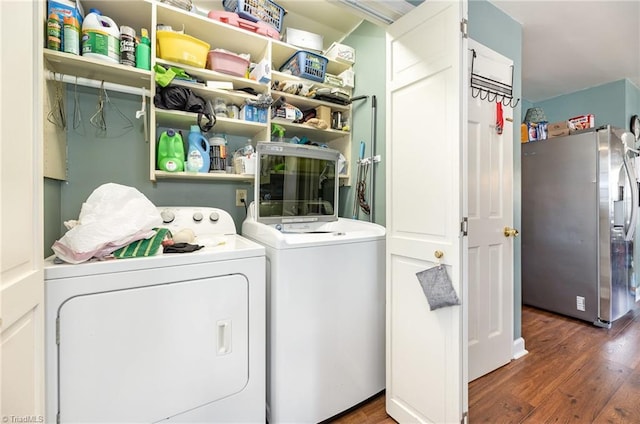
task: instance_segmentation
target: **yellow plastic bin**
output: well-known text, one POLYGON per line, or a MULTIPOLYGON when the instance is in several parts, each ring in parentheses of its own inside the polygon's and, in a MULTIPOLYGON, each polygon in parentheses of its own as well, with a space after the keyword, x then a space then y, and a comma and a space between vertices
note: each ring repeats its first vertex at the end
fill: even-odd
POLYGON ((157 31, 156 35, 157 39, 157 56, 162 59, 180 63, 200 68, 204 68, 206 63, 207 57, 210 47, 208 43, 191 36, 171 31, 157 31))

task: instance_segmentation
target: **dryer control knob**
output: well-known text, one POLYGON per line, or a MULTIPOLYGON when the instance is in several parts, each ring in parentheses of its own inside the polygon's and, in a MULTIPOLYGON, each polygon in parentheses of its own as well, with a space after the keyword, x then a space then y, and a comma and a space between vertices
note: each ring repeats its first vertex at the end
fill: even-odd
POLYGON ((209 217, 210 221, 215 222, 217 222, 219 220, 219 216, 218 212, 214 212, 216 211, 212 212, 211 213, 209 217))
POLYGON ((201 222, 203 218, 203 216, 201 212, 195 212, 193 215, 193 220, 196 222, 201 222))
POLYGON ((172 222, 175 218, 175 214, 171 211, 167 209, 164 210, 160 212, 162 213, 160 214, 163 221, 163 223, 168 223, 172 222))

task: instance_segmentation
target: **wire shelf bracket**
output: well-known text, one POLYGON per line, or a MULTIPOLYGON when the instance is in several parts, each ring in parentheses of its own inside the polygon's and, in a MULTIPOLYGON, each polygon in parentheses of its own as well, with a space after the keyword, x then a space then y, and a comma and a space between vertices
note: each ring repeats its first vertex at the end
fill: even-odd
POLYGON ((520 99, 513 99, 513 81, 514 67, 510 64, 511 76, 511 84, 505 83, 481 74, 474 71, 475 61, 477 55, 475 50, 471 49, 472 54, 471 67, 470 85, 472 97, 491 102, 502 103, 503 106, 514 108, 518 105, 520 99))

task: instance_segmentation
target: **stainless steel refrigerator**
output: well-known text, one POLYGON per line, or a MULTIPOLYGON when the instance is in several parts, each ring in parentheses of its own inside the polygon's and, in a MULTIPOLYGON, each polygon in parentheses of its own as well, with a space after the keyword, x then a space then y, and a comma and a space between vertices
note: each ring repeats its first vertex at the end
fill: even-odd
POLYGON ((629 311, 635 300, 633 270, 633 242, 638 210, 638 189, 634 169, 634 152, 626 148, 622 138, 628 143, 628 135, 623 136, 624 131, 606 126, 572 135, 522 144, 522 299, 525 304, 591 322, 599 326, 609 328, 611 323, 629 311))

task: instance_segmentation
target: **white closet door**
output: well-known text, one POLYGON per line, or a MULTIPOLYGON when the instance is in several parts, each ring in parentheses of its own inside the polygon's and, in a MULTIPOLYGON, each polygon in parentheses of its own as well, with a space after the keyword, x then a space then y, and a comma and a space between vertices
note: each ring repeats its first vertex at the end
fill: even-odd
POLYGON ((467 410, 466 359, 466 239, 461 232, 461 223, 466 207, 466 115, 467 95, 466 40, 461 30, 462 19, 466 17, 466 1, 432 2, 424 3, 389 27, 387 39, 387 200, 387 413, 401 423, 460 423, 467 410), (435 251, 443 252, 442 262, 463 305, 431 310, 415 273, 438 265, 435 251))
POLYGON ((44 1, 6 1, 2 0, 0 6, 0 111, 0 329, 1 389, 0 416, 7 420, 32 419, 34 423, 42 419, 44 404, 44 386, 43 241, 42 189, 43 185, 42 166, 42 78, 41 74, 42 62, 40 47, 43 43, 44 1))

